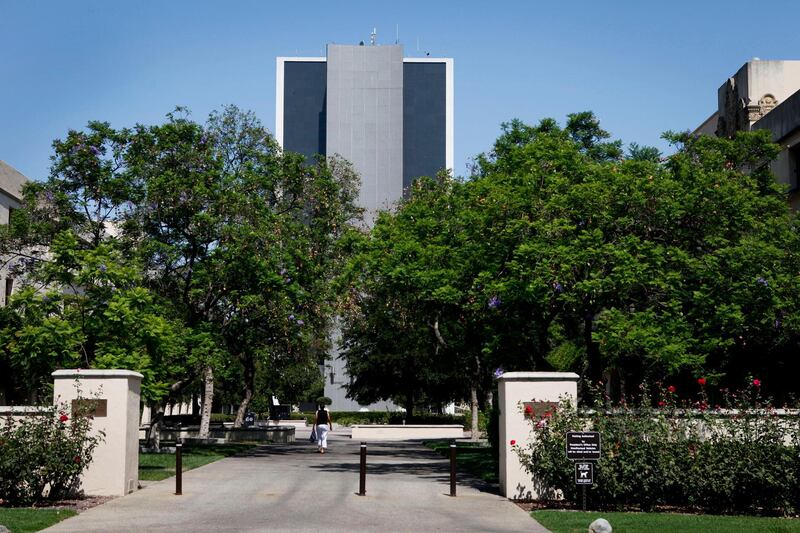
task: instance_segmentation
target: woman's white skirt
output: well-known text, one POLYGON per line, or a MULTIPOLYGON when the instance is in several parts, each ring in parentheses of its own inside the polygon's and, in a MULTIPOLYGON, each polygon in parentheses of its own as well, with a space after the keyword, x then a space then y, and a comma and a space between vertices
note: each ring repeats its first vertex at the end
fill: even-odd
POLYGON ((329 431, 329 426, 326 424, 318 424, 316 429, 317 435, 317 443, 319 448, 326 449, 327 447, 327 435, 329 431))

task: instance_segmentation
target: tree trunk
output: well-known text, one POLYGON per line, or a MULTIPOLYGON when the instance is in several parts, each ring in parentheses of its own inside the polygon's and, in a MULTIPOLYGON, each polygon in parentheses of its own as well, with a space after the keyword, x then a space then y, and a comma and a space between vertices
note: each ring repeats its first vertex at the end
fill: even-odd
POLYGON ((406 395, 405 403, 406 415, 406 421, 410 423, 413 416, 414 400, 414 395, 413 391, 409 391, 406 395))
POLYGON ((205 439, 209 438, 210 421, 214 392, 214 384, 213 369, 209 366, 205 368, 204 377, 204 388, 203 401, 201 413, 201 421, 199 435, 200 439, 205 439))
POLYGON ((477 441, 479 436, 478 419, 478 392, 477 387, 473 385, 470 390, 471 416, 472 427, 471 436, 471 441, 477 441))
POLYGON ((165 402, 159 402, 150 404, 151 417, 147 443, 148 448, 160 451, 160 436, 164 413, 165 402))
POLYGON ((244 396, 239 406, 234 423, 234 427, 238 428, 242 426, 245 415, 248 409, 253 395, 253 391, 251 387, 246 384, 244 396))
POLYGON ((588 312, 584 319, 584 341, 586 346, 587 360, 587 380, 592 383, 596 383, 603 378, 603 369, 599 350, 597 345, 593 340, 592 336, 593 322, 593 313, 588 312))
POLYGON ((241 427, 254 393, 255 373, 255 364, 251 357, 244 356, 245 360, 243 361, 244 371, 244 395, 239 406, 234 423, 234 427, 237 428, 241 427))

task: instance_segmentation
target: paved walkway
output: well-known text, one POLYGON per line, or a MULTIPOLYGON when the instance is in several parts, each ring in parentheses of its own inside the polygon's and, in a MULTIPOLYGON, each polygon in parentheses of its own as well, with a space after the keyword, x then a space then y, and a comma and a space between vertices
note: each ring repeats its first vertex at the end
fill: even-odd
POLYGON ((509 501, 493 493, 482 482, 462 476, 459 481, 457 498, 449 498, 449 462, 417 443, 374 443, 368 449, 366 496, 358 497, 359 445, 341 430, 332 434, 329 453, 322 455, 307 441, 310 429, 298 431, 298 443, 260 447, 242 456, 227 458, 183 474, 183 496, 174 496, 174 478, 151 484, 134 493, 83 512, 46 530, 50 532, 112 532, 147 531, 170 532, 255 531, 330 532, 340 531, 421 532, 433 531, 474 532, 548 532, 525 512, 509 501))

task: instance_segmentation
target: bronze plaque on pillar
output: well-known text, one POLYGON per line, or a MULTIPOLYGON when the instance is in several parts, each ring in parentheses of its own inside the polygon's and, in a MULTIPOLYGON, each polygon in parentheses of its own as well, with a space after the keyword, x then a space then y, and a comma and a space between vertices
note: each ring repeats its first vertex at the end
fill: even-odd
POLYGON ((107 416, 107 399, 73 399, 71 403, 72 411, 72 416, 76 416, 76 412, 84 416, 103 417, 107 416))
POLYGON ((553 414, 560 403, 556 402, 532 401, 534 402, 523 402, 523 410, 525 418, 532 419, 540 419, 548 415, 548 413, 553 414))

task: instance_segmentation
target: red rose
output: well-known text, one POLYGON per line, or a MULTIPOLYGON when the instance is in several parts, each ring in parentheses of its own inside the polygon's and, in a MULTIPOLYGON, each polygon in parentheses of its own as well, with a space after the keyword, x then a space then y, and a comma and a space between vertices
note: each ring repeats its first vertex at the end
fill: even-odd
POLYGON ((79 456, 75 456, 73 460, 74 460, 75 463, 80 463, 81 461, 81 457, 79 456))
POLYGON ((516 441, 512 439, 510 442, 510 445, 513 446, 516 444, 516 441))
POLYGON ((754 386, 758 388, 759 387, 761 386, 761 383, 759 379, 754 379, 752 383, 753 383, 754 386))
POLYGON ((529 414, 532 413, 533 410, 531 406, 526 406, 525 409, 525 413, 529 414))
POLYGON ((706 379, 701 377, 697 379, 697 383, 701 386, 705 386, 706 384, 706 379))
POLYGON ((64 414, 62 414, 59 418, 60 421, 62 422, 66 422, 68 420, 68 416, 64 414))
POLYGON ((546 412, 544 416, 547 417, 552 417, 552 412, 548 411, 549 412, 546 412))
POLYGON ((665 402, 663 401, 659 401, 658 404, 659 407, 661 407, 665 406, 665 402))
POLYGON ((666 390, 670 393, 675 393, 676 391, 676 390, 675 386, 671 385, 666 390))

